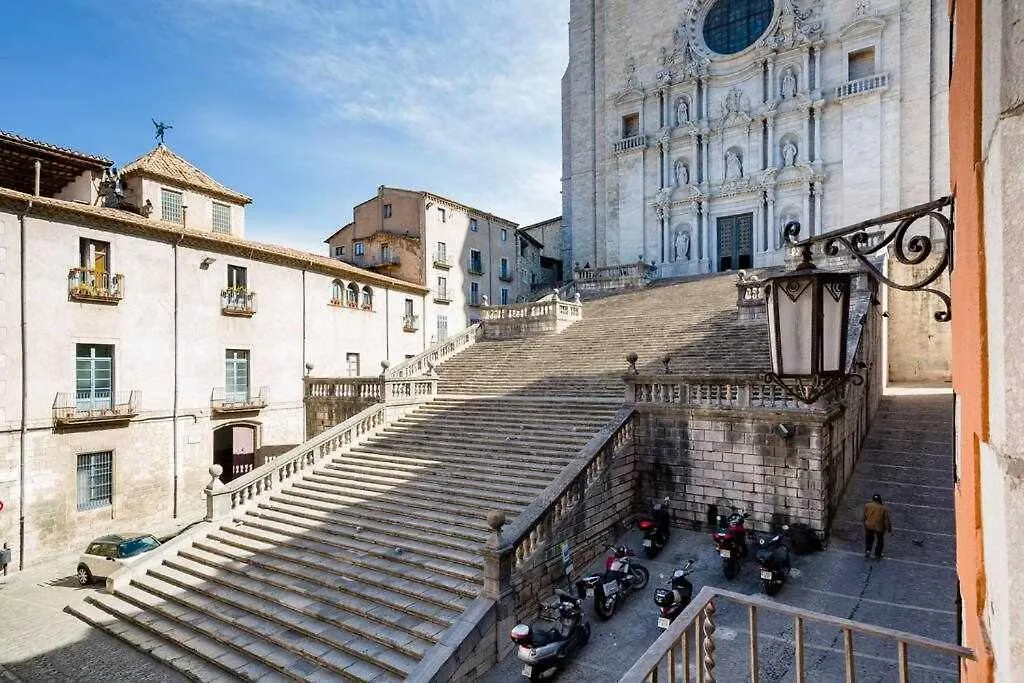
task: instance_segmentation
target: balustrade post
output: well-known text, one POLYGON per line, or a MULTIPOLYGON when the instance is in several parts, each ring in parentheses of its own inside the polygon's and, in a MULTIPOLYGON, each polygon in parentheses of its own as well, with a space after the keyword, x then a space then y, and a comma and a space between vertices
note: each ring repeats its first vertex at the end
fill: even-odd
POLYGON ((702 626, 703 630, 702 651, 703 658, 702 665, 705 683, 716 683, 714 671, 715 667, 715 652, 716 648, 713 637, 716 627, 714 619, 715 611, 714 601, 709 601, 703 610, 704 617, 702 626))
POLYGON ((495 601, 497 613, 496 629, 498 657, 502 658, 510 652, 513 646, 511 640, 505 636, 514 625, 516 620, 514 596, 512 586, 512 573, 515 556, 514 546, 505 544, 501 531, 507 520, 505 514, 500 511, 491 511, 487 517, 487 522, 492 532, 483 548, 484 570, 484 582, 482 596, 495 601))
POLYGON ((230 514, 231 506, 230 495, 223 494, 217 495, 226 487, 220 478, 223 473, 222 465, 214 464, 208 470, 211 476, 211 480, 205 488, 205 492, 207 500, 207 510, 206 521, 213 521, 224 518, 230 514))

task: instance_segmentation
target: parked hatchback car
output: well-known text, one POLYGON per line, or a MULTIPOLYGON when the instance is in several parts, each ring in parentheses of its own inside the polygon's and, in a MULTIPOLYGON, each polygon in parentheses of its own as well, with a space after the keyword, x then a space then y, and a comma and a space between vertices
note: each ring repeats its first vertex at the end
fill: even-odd
POLYGON ((92 541, 81 556, 76 572, 78 581, 83 587, 97 579, 107 577, 122 567, 131 564, 143 555, 160 546, 160 542, 152 535, 140 533, 128 533, 103 536, 92 541))

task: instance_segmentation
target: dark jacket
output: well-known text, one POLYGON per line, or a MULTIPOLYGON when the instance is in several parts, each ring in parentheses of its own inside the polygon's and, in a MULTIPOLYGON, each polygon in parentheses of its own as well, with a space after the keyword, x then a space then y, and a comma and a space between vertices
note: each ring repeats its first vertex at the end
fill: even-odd
POLYGON ((864 525, 866 529, 877 532, 892 532, 891 516, 888 508, 883 504, 872 501, 865 505, 864 512, 864 525))

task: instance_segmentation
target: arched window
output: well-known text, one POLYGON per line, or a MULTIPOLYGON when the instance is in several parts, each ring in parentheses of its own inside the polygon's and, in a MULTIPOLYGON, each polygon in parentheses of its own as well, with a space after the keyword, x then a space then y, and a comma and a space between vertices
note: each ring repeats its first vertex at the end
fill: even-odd
POLYGON ((372 310, 373 306, 373 293, 372 289, 368 286, 364 286, 362 289, 362 298, 361 307, 366 310, 372 310))
POLYGON ((337 279, 332 282, 331 289, 331 304, 336 305, 342 305, 344 296, 344 283, 340 280, 337 279))
POLYGON ((358 285, 351 283, 346 287, 346 299, 345 303, 347 307, 357 308, 359 304, 359 292, 358 285))

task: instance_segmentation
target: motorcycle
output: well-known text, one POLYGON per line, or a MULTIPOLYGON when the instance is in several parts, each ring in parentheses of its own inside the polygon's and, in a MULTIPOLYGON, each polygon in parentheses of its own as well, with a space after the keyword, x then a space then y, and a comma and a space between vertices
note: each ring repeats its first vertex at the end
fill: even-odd
POLYGON ((779 591, 789 575, 790 569, 790 552, 787 542, 788 526, 783 526, 782 530, 770 536, 761 534, 757 536, 756 559, 759 565, 762 589, 766 595, 773 596, 779 591))
POLYGON ((746 539, 746 530, 744 522, 749 517, 749 513, 734 512, 730 516, 719 515, 717 520, 716 529, 711 535, 718 553, 722 559, 723 573, 726 579, 731 580, 737 576, 740 570, 742 561, 748 554, 746 539))
POLYGON ((670 537, 671 517, 669 509, 669 499, 667 496, 662 502, 654 505, 651 515, 641 515, 637 522, 638 528, 644 533, 643 546, 647 558, 654 558, 667 543, 670 537))
POLYGON ((693 587, 690 581, 686 578, 693 570, 695 560, 688 560, 681 569, 677 569, 672 575, 669 588, 660 588, 655 591, 654 602, 660 609, 660 614, 657 622, 659 629, 667 629, 678 615, 685 609, 692 599, 693 593, 693 587))
POLYGON ((644 567, 631 561, 635 554, 625 546, 610 548, 611 554, 606 560, 606 571, 602 574, 588 575, 579 580, 576 585, 578 594, 581 599, 586 597, 589 589, 593 591, 595 612, 600 619, 607 620, 613 616, 618 601, 630 593, 644 589, 649 581, 649 571, 644 567))
POLYGON ((589 640, 591 633, 591 627, 581 608, 581 599, 557 588, 554 592, 558 599, 555 618, 546 621, 558 621, 555 626, 549 627, 539 622, 532 625, 518 624, 511 631, 511 639, 517 646, 517 658, 524 663, 522 675, 532 681, 540 680, 554 675, 564 667, 570 657, 577 653, 589 640))

